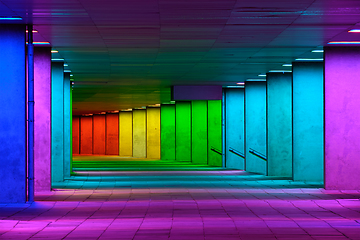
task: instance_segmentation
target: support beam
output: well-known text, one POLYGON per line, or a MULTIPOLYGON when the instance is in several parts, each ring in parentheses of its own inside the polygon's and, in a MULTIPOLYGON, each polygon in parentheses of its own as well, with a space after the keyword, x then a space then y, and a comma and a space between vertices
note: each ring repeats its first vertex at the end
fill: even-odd
POLYGON ((70 77, 70 73, 66 72, 65 74, 64 72, 64 83, 63 87, 64 101, 64 121, 63 125, 64 137, 64 177, 69 178, 71 173, 71 108, 70 110, 71 104, 71 96, 70 98, 71 88, 70 77))
POLYGON ((318 182, 323 182, 324 174, 324 92, 323 63, 305 62, 294 62, 293 65, 293 180, 297 181, 318 182))
POLYGON ((267 148, 267 173, 269 176, 292 177, 292 73, 268 73, 267 76, 267 148))
POLYGON ((325 189, 360 190, 360 163, 359 159, 360 139, 360 126, 359 122, 360 114, 359 102, 360 82, 360 47, 327 47, 324 54, 325 60, 325 151, 325 189))

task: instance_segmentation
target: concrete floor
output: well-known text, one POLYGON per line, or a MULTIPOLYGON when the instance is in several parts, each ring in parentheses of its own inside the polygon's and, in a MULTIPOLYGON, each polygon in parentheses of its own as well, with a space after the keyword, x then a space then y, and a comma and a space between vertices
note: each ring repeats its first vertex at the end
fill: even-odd
POLYGON ((296 183, 286 179, 265 177, 240 171, 221 171, 217 170, 197 171, 188 171, 79 171, 76 176, 56 185, 54 191, 36 194, 36 202, 32 204, 0 204, 0 239, 147 239, 179 239, 241 239, 245 240, 290 239, 360 239, 360 191, 327 191, 314 184, 296 183))

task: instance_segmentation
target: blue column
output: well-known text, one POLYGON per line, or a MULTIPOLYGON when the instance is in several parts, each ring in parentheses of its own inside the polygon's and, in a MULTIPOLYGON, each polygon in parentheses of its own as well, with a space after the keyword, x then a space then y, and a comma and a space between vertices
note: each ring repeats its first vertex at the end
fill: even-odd
POLYGON ((243 170, 245 169, 245 159, 235 154, 234 152, 239 152, 244 154, 245 145, 244 130, 244 89, 236 88, 238 89, 225 89, 225 122, 226 120, 225 128, 225 143, 226 147, 225 150, 226 164, 226 168, 240 169, 243 170), (230 149, 234 149, 236 151, 231 152, 230 149))
POLYGON ((51 149, 52 165, 51 163, 52 169, 52 182, 62 182, 64 179, 64 71, 63 62, 52 62, 52 90, 51 101, 52 105, 51 110, 51 120, 52 118, 51 127, 52 133, 51 137, 52 141, 51 149))
POLYGON ((64 73, 64 85, 63 89, 64 99, 64 121, 63 125, 64 131, 64 177, 70 177, 71 169, 70 170, 71 160, 71 123, 70 94, 71 89, 70 78, 70 73, 64 73))
POLYGON ((0 177, 1 181, 0 188, 0 202, 26 202, 26 120, 25 77, 25 25, 0 25, 0 103, 0 154, 1 158, 0 163, 0 177))
POLYGON ((292 177, 292 73, 268 73, 267 76, 267 150, 268 172, 268 176, 273 176, 292 177))
POLYGON ((303 63, 294 62, 293 65, 293 180, 298 181, 323 182, 324 174, 324 93, 323 63, 303 63))
POLYGON ((267 166, 266 161, 250 153, 249 150, 252 149, 264 155, 266 154, 266 82, 246 82, 245 89, 245 171, 263 174, 267 174, 267 166))

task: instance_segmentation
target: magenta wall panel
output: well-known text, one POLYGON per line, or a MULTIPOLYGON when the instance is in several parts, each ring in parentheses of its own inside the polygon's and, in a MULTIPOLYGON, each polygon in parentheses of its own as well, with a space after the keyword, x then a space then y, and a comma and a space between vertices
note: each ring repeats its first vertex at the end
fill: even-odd
POLYGON ((35 111, 34 132, 34 160, 35 168, 34 172, 35 186, 35 192, 44 191, 51 191, 51 47, 37 47, 34 52, 34 74, 35 79, 34 84, 35 111))
POLYGON ((325 189, 360 189, 360 88, 360 47, 329 47, 325 49, 325 147, 325 189))

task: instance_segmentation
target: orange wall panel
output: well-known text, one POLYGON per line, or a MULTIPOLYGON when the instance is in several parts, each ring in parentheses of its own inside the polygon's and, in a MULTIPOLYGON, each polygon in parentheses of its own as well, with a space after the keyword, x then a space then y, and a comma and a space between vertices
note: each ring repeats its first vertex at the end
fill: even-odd
POLYGON ((119 155, 119 114, 106 114, 106 154, 109 155, 119 155))
POLYGON ((106 123, 105 115, 93 115, 93 154, 100 155, 105 155, 105 121, 106 123))
POLYGON ((80 129, 79 122, 79 117, 77 116, 73 116, 72 122, 73 126, 72 129, 73 146, 73 154, 78 154, 80 153, 79 144, 80 137, 79 134, 79 127, 80 129))
POLYGON ((92 154, 92 143, 93 135, 92 131, 93 127, 92 120, 94 118, 87 116, 82 116, 80 119, 80 154, 92 154))

